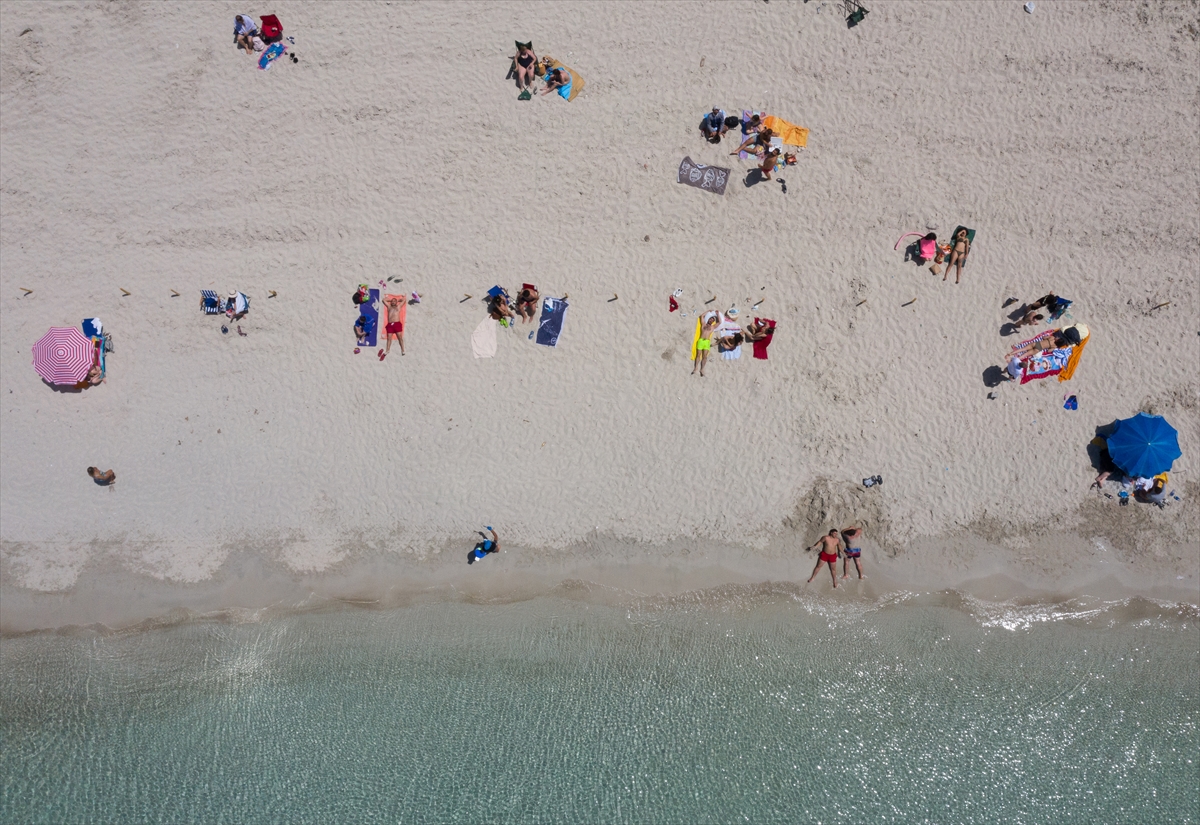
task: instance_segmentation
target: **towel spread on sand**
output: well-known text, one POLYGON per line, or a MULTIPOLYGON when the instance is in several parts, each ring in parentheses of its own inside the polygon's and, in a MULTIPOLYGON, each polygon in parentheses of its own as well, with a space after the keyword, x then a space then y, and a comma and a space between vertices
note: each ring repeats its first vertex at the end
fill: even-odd
POLYGON ((489 317, 485 317, 476 328, 471 337, 471 348, 475 358, 486 358, 495 357, 497 350, 497 323, 489 317))
POLYGON ((1082 339, 1081 343, 1073 347, 1069 358, 1066 365, 1061 371, 1058 377, 1059 382, 1071 380, 1078 365, 1083 350, 1090 339, 1090 335, 1082 339))
POLYGON ((677 175, 678 182, 720 195, 724 194, 729 179, 730 169, 694 163, 690 157, 685 157, 681 162, 677 175))
MULTIPOLYGON (((375 306, 379 298, 379 289, 369 289, 369 299, 363 303, 358 307, 359 315, 367 317, 372 322, 365 338, 366 343, 358 346, 377 347, 378 320, 378 310, 375 306)), ((357 316, 354 323, 357 323, 357 316)))
POLYGON ((774 320, 756 317, 754 320, 755 325, 766 323, 770 329, 770 333, 764 338, 760 340, 752 342, 753 350, 753 358, 761 360, 768 360, 768 355, 767 350, 772 341, 776 324, 774 320))
POLYGON ((1021 385, 1032 380, 1043 379, 1053 375, 1059 374, 1066 365, 1070 357, 1072 348, 1068 348, 1051 350, 1031 358, 1026 362, 1021 381, 1021 385))
POLYGON ((571 78, 571 82, 564 87, 557 90, 558 94, 566 100, 573 101, 583 89, 585 85, 584 79, 572 69, 566 66, 559 61, 551 59, 548 59, 546 63, 546 75, 548 76, 551 70, 558 68, 566 69, 571 78))
POLYGON ((780 138, 783 144, 801 147, 806 147, 809 130, 786 121, 774 116, 769 115, 762 118, 763 126, 771 129, 774 135, 780 138))
POLYGON ((286 49, 281 43, 275 43, 266 48, 260 57, 258 65, 261 70, 266 70, 270 68, 271 64, 285 53, 286 49))
POLYGON ((694 362, 696 360, 697 352, 697 346, 701 333, 701 318, 698 316, 696 321, 695 330, 691 345, 690 354, 690 360, 694 362))
POLYGON ((386 334, 387 319, 389 316, 389 311, 388 302, 394 299, 399 300, 399 318, 402 326, 400 331, 407 331, 407 323, 406 319, 407 311, 407 296, 402 294, 386 294, 381 309, 384 318, 385 334, 386 334))
POLYGON ((566 310, 570 306, 566 300, 546 297, 543 301, 542 311, 536 336, 536 343, 545 346, 556 347, 562 328, 566 310))

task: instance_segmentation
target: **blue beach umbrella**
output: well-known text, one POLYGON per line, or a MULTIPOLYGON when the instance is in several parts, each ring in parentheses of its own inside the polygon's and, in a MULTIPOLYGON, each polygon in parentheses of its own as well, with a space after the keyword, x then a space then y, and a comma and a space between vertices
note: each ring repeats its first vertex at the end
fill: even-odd
POLYGON ((1132 476, 1150 477, 1169 470, 1174 460, 1180 457, 1181 451, 1178 445, 1177 431, 1159 415, 1152 416, 1139 412, 1135 417, 1119 421, 1115 432, 1107 437, 1108 452, 1114 463, 1126 473, 1132 476))

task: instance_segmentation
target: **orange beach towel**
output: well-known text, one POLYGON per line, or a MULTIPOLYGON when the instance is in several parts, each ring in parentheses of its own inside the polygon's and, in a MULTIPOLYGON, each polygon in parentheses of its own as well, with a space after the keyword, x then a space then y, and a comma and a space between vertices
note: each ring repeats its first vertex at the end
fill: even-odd
POLYGON ((763 126, 771 129, 774 135, 780 138, 783 144, 801 147, 806 147, 809 129, 785 121, 771 114, 762 119, 763 126))

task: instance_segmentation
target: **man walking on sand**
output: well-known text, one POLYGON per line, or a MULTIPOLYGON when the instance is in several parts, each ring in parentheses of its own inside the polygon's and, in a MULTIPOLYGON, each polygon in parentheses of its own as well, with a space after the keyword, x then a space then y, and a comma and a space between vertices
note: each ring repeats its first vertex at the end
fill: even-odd
POLYGON ((807 549, 811 550, 820 547, 820 553, 819 558, 807 583, 811 583, 819 571, 822 563, 826 563, 830 571, 834 589, 838 588, 838 581, 835 567, 839 553, 839 543, 838 532, 836 528, 830 530, 828 534, 824 536, 807 549))
POLYGON ((842 531, 842 536, 845 546, 843 566, 843 579, 848 578, 848 566, 851 559, 853 559, 859 579, 864 579, 860 558, 861 554, 860 544, 862 533, 861 528, 851 526, 842 531))

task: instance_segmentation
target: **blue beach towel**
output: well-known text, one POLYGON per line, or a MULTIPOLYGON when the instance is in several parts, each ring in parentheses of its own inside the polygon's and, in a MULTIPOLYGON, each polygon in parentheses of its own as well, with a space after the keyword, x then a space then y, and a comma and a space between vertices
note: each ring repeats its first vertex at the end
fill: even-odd
POLYGON ((282 56, 286 50, 284 46, 280 43, 274 43, 267 47, 260 57, 258 65, 261 70, 267 70, 275 60, 282 56))
POLYGON ((369 299, 358 307, 359 315, 367 318, 370 323, 366 325, 366 343, 358 346, 377 347, 378 319, 378 310, 376 306, 381 292, 377 289, 369 289, 369 299))
POLYGON ((92 338, 100 338, 102 334, 102 324, 98 318, 87 318, 82 321, 82 330, 85 336, 92 338))
POLYGON ((545 346, 556 347, 562 328, 565 313, 569 305, 565 300, 547 297, 543 299, 543 305, 536 337, 536 343, 545 346))

